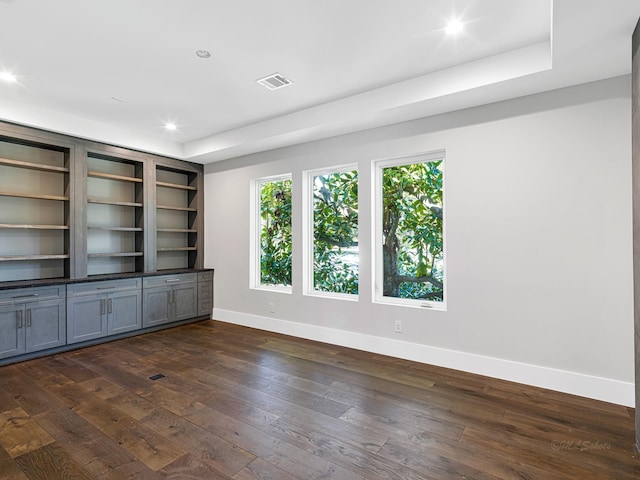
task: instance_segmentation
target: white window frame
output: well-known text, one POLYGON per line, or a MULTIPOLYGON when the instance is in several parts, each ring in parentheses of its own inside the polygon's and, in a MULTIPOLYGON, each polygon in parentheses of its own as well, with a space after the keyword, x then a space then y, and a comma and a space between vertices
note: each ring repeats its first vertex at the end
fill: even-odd
POLYGON ((373 170, 374 168, 372 195, 372 210, 373 218, 371 224, 373 231, 372 237, 374 241, 372 260, 373 283, 372 287, 373 297, 373 303, 419 308, 426 308, 436 310, 447 310, 447 282, 446 247, 446 215, 445 180, 446 157, 444 149, 430 152, 373 161, 373 170), (394 297, 383 296, 383 248, 382 216, 383 210, 382 192, 383 168, 420 163, 434 162, 442 159, 443 171, 443 185, 442 189, 443 197, 443 272, 444 283, 442 302, 394 297))
MULTIPOLYGON (((313 184, 315 176, 324 175, 354 171, 358 172, 358 182, 360 182, 360 177, 357 164, 348 164, 303 171, 303 178, 303 278, 303 295, 326 297, 345 300, 358 301, 359 294, 354 294, 330 292, 315 289, 314 278, 314 217, 313 184)), ((358 275, 360 284, 360 254, 359 257, 359 262, 358 275)), ((358 210, 360 210, 360 195, 358 195, 358 210)), ((360 225, 358 225, 358 236, 360 239, 360 225)))
POLYGON ((260 237, 261 233, 260 197, 261 185, 267 183, 289 180, 293 181, 293 175, 290 173, 264 177, 252 180, 250 191, 251 196, 250 209, 250 288, 254 289, 271 291, 292 294, 292 286, 261 284, 261 241, 260 237))

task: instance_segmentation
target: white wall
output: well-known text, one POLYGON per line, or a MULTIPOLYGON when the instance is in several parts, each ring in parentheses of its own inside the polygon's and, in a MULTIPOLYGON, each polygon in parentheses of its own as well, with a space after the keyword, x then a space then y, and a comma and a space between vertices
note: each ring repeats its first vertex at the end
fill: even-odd
POLYGON ((628 405, 634 404, 631 220, 631 121, 630 76, 612 79, 235 159, 206 166, 206 267, 215 268, 215 301, 214 318, 531 384, 628 405), (446 244, 448 312, 373 304, 371 281, 371 185, 371 160, 438 150, 446 149, 446 244), (301 289, 301 182, 303 169, 358 162, 360 175, 360 296, 358 302, 302 296, 301 289), (249 289, 249 192, 251 179, 290 172, 294 175, 294 282, 293 295, 249 289), (394 319, 403 320, 403 334, 393 333, 394 319), (275 314, 268 313, 267 304, 275 303, 275 314))

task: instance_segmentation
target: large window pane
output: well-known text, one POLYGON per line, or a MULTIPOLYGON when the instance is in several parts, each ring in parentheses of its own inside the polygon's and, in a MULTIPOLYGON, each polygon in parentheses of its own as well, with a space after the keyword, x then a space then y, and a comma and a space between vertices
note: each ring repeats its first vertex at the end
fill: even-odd
POLYGON ((378 223, 381 233, 379 237, 381 252, 379 258, 382 263, 381 273, 382 277, 377 284, 382 286, 382 296, 389 298, 410 299, 440 303, 444 301, 443 189, 443 159, 439 158, 420 162, 381 166, 379 173, 381 180, 380 202, 382 206, 378 223))
POLYGON ((288 178, 274 181, 267 181, 259 182, 260 242, 260 262, 259 284, 266 286, 291 286, 292 270, 291 264, 292 244, 292 233, 291 218, 292 206, 291 202, 292 186, 292 180, 288 178))
POLYGON ((314 291, 350 294, 358 294, 358 177, 356 169, 340 172, 316 175, 312 176, 313 214, 313 287, 314 291))

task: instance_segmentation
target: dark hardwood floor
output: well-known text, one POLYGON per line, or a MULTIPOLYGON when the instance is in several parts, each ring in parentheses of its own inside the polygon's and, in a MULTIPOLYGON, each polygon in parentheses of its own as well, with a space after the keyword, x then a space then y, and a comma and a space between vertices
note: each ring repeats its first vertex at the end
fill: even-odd
POLYGON ((0 479, 232 479, 236 480, 403 479, 640 479, 640 461, 634 448, 633 409, 469 374, 216 322, 207 321, 0 368, 0 479), (165 377, 152 380, 157 373, 165 377))

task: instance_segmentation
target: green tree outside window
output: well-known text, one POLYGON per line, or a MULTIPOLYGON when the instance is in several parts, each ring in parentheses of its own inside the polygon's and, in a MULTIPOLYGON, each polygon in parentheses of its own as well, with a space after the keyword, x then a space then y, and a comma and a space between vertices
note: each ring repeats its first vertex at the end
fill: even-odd
POLYGON ((292 252, 292 227, 291 223, 292 197, 292 179, 260 183, 260 285, 291 286, 292 272, 291 256, 292 252))
POLYGON ((313 176, 313 272, 314 290, 335 293, 358 294, 358 175, 356 170, 313 176))
POLYGON ((444 301, 443 208, 443 162, 441 160, 386 167, 382 169, 382 226, 383 296, 410 299, 418 299, 439 302, 444 301))

